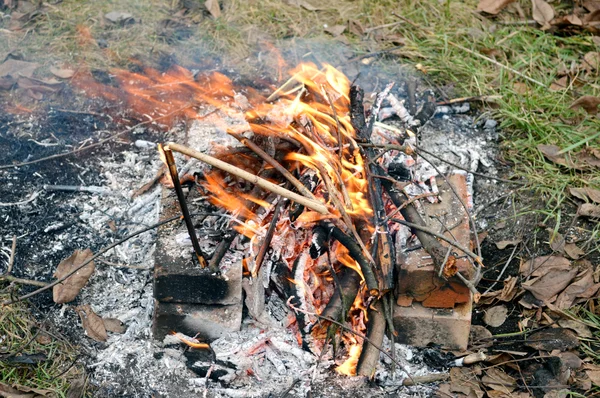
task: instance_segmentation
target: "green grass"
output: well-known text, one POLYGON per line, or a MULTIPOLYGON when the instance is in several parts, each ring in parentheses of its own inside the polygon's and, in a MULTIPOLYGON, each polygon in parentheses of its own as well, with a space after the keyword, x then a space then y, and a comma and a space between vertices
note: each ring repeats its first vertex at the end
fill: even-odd
MULTIPOLYGON (((13 305, 0 308, 0 352, 4 358, 11 355, 44 354, 47 359, 36 364, 17 364, 4 361, 0 361, 0 382, 9 385, 16 385, 45 390, 58 397, 65 397, 72 380, 81 376, 83 371, 80 366, 74 363, 77 356, 76 349, 63 338, 51 332, 47 325, 41 324, 33 316, 25 303, 18 303, 13 305)), ((0 294, 0 302, 10 298, 5 294, 0 294)))

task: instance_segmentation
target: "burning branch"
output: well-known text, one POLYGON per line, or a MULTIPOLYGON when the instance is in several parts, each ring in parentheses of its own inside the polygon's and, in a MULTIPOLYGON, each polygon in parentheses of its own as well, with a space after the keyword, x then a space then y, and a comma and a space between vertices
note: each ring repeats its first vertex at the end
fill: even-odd
POLYGON ((220 169, 261 187, 262 188, 282 196, 320 213, 324 215, 331 215, 325 205, 320 202, 297 194, 239 168, 208 155, 202 153, 182 145, 174 143, 168 143, 164 148, 179 152, 202 161, 212 166, 220 169))

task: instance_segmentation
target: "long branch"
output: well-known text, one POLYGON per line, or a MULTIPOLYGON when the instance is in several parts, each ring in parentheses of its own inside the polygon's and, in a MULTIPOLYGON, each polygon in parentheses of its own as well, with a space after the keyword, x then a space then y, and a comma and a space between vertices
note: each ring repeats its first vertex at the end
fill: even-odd
POLYGON ((279 186, 267 180, 261 178, 246 171, 208 155, 202 153, 182 145, 170 142, 165 147, 165 149, 170 149, 184 154, 202 161, 212 166, 220 169, 259 186, 264 189, 280 195, 305 206, 322 214, 326 215, 330 214, 326 206, 321 202, 307 198, 279 186))

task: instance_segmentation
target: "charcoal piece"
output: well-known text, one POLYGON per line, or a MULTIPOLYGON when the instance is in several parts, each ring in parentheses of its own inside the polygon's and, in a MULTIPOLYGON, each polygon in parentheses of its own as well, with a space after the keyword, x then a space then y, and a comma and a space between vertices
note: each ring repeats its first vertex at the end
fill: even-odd
POLYGON ((420 126, 422 126, 428 121, 432 118, 435 113, 436 109, 436 103, 434 93, 430 90, 424 91, 423 97, 425 101, 415 117, 420 122, 420 126))
POLYGON ((311 239, 311 243, 309 251, 312 259, 316 259, 325 253, 328 249, 328 245, 329 235, 328 231, 320 226, 316 226, 313 230, 313 234, 311 239))
MULTIPOLYGON (((316 174, 310 173, 306 173, 299 178, 299 179, 302 184, 311 192, 315 192, 314 191, 318 185, 319 180, 316 174)), ((289 219, 293 222, 301 215, 304 210, 304 206, 299 204, 295 202, 291 202, 289 209, 289 219)))
POLYGON ((441 351, 439 347, 432 344, 428 347, 423 350, 422 353, 423 362, 430 367, 437 370, 441 370, 449 367, 451 363, 455 360, 456 356, 451 353, 445 353, 441 351))
POLYGON ((397 180, 400 181, 411 181, 411 171, 401 163, 391 163, 388 167, 388 173, 397 180))

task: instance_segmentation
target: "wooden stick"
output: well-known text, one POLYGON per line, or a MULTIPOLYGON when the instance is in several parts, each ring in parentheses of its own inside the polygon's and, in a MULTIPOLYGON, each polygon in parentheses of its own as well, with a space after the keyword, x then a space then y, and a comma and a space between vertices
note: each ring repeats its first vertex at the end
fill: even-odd
POLYGON ((17 237, 15 234, 12 239, 11 252, 7 268, 6 274, 11 274, 14 263, 16 253, 16 249, 17 237))
POLYGON ((302 195, 312 200, 317 200, 313 193, 309 190, 295 177, 278 162, 252 141, 232 131, 228 131, 228 133, 250 149, 284 176, 302 195))
POLYGON ((271 222, 267 231, 261 247, 258 253, 256 258, 254 267, 251 271, 252 277, 255 278, 258 276, 258 271, 259 271, 274 234, 281 209, 284 203, 284 200, 280 198, 274 210, 271 222))
POLYGON ((170 174, 181 210, 182 215, 186 225, 188 232, 196 257, 202 268, 206 268, 207 264, 205 256, 199 244, 193 222, 190 216, 185 197, 181 185, 176 165, 173 154, 171 150, 163 147, 162 144, 158 144, 158 148, 164 155, 170 174))
POLYGON ((357 375, 364 376, 373 379, 380 354, 375 345, 382 346, 386 325, 386 320, 383 311, 383 306, 381 300, 379 300, 369 308, 368 317, 369 318, 367 335, 368 339, 376 344, 364 345, 361 353, 357 367, 357 375))
POLYGON ((213 157, 202 153, 182 145, 170 142, 166 145, 164 149, 170 149, 184 154, 202 161, 214 167, 218 168, 270 191, 303 205, 323 215, 330 215, 326 205, 318 201, 307 198, 279 186, 273 183, 213 157))

